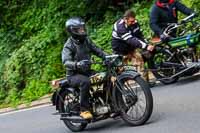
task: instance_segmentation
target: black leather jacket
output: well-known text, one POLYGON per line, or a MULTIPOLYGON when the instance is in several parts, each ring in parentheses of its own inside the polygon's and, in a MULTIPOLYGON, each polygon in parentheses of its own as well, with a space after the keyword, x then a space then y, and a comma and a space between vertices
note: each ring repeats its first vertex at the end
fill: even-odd
POLYGON ((78 61, 85 60, 89 60, 91 59, 91 55, 94 54, 104 59, 106 54, 99 48, 95 46, 95 45, 90 38, 87 37, 83 43, 81 43, 71 37, 70 37, 65 44, 63 49, 62 52, 62 60, 63 64, 67 67, 67 73, 68 75, 72 75, 77 73, 81 73, 83 74, 88 72, 81 72, 81 71, 77 69, 76 64, 78 61))

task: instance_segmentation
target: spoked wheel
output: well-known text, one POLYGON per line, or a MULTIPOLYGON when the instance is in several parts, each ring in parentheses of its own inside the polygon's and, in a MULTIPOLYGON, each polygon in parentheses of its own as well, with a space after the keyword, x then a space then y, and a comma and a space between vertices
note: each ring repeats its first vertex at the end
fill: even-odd
POLYGON ((152 113, 153 105, 153 101, 152 94, 148 85, 144 80, 140 77, 139 76, 134 79, 132 76, 129 76, 119 79, 121 89, 116 88, 115 90, 116 92, 116 102, 121 113, 121 116, 124 121, 129 124, 133 126, 137 126, 142 125, 149 119, 152 113))
MULTIPOLYGON (((80 107, 79 99, 79 95, 68 91, 66 89, 61 95, 62 100, 59 101, 59 109, 61 113, 61 117, 72 116, 79 117, 80 107)), ((63 121, 68 128, 72 131, 74 132, 78 132, 84 130, 86 128, 87 124, 88 123, 73 123, 72 121, 68 120, 63 120, 63 121)))
POLYGON ((177 68, 178 67, 175 67, 171 65, 172 66, 168 65, 171 63, 169 62, 174 63, 181 64, 176 59, 172 58, 170 54, 168 52, 164 51, 157 53, 153 56, 151 60, 148 61, 148 66, 152 71, 153 75, 160 81, 164 84, 169 84, 177 82, 178 78, 179 79, 178 77, 174 78, 168 78, 175 74, 179 71, 177 68))
MULTIPOLYGON (((183 54, 184 62, 187 67, 189 67, 194 64, 198 62, 198 59, 196 47, 190 47, 187 49, 187 53, 183 54)), ((184 72, 184 76, 191 76, 196 73, 199 72, 199 69, 191 69, 191 70, 185 73, 184 72)))
POLYGON ((193 62, 198 62, 197 49, 196 47, 189 47, 187 51, 187 58, 191 60, 193 62))

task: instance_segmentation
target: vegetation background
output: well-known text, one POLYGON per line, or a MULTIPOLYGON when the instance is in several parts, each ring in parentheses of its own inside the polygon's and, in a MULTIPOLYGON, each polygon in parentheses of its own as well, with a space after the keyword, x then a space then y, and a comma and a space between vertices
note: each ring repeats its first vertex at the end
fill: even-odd
MULTIPOLYGON (((61 51, 68 36, 65 32, 64 26, 67 19, 73 16, 82 16, 87 22, 89 35, 97 45, 106 51, 111 53, 111 36, 112 26, 115 21, 121 17, 125 9, 131 8, 136 12, 138 21, 141 25, 146 38, 151 38, 151 32, 149 26, 149 14, 150 8, 155 1, 149 0, 122 0, 118 3, 114 0, 0 0, 0 107, 4 107, 10 105, 15 106, 21 103, 33 101, 46 94, 51 92, 52 90, 49 83, 51 80, 65 76, 65 69, 61 62, 61 51)), ((181 2, 192 8, 199 13, 200 0, 182 0, 181 2)), ((99 69, 99 66, 95 66, 95 69, 99 69)))

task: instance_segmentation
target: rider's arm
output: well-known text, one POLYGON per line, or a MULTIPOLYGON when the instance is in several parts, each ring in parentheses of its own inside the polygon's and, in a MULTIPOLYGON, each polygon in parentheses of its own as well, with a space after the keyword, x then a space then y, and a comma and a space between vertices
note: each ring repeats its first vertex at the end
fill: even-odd
POLYGON ((88 44, 92 53, 98 56, 98 57, 105 58, 106 54, 107 55, 103 50, 96 46, 90 38, 86 39, 88 40, 88 44))
POLYGON ((68 68, 74 70, 76 70, 76 62, 72 60, 72 56, 73 52, 72 48, 69 46, 69 43, 65 43, 64 47, 62 51, 62 63, 68 68))
POLYGON ((145 43, 143 40, 142 40, 138 38, 133 36, 130 34, 126 33, 125 35, 124 33, 124 36, 127 35, 126 37, 122 37, 125 42, 126 40, 126 43, 130 44, 135 47, 138 48, 143 48, 143 49, 147 47, 146 41, 145 43))
POLYGON ((151 10, 150 15, 150 26, 151 28, 154 32, 155 33, 160 36, 162 33, 163 32, 161 28, 160 29, 158 22, 159 24, 159 16, 158 7, 157 7, 154 5, 151 10))
POLYGON ((175 5, 176 3, 176 8, 181 12, 187 15, 189 15, 193 13, 194 13, 194 11, 190 9, 181 3, 177 1, 176 1, 175 5))

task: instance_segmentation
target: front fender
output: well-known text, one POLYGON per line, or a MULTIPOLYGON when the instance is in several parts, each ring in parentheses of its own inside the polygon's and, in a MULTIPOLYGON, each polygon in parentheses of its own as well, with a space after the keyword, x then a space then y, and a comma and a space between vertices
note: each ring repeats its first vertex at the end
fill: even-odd
MULTIPOLYGON (((119 75, 116 77, 116 81, 117 79, 116 83, 117 82, 124 78, 131 77, 134 79, 139 76, 141 75, 136 71, 133 69, 129 69, 131 70, 127 70, 123 72, 119 75)), ((117 111, 118 109, 117 100, 116 93, 117 89, 119 89, 116 85, 112 92, 112 97, 114 100, 113 101, 115 106, 114 106, 117 111)), ((121 91, 120 89, 119 91, 121 91)))
POLYGON ((127 77, 132 76, 133 78, 134 79, 139 76, 141 75, 135 70, 133 69, 125 69, 127 70, 121 73, 121 74, 117 76, 117 79, 120 80, 123 78, 127 77))
POLYGON ((122 86, 121 88, 121 83, 119 81, 125 78, 130 78, 134 79, 139 76, 141 75, 135 70, 133 69, 130 70, 127 70, 123 72, 119 75, 116 77, 116 89, 120 89, 118 90, 123 91, 122 87, 123 88, 122 86))

